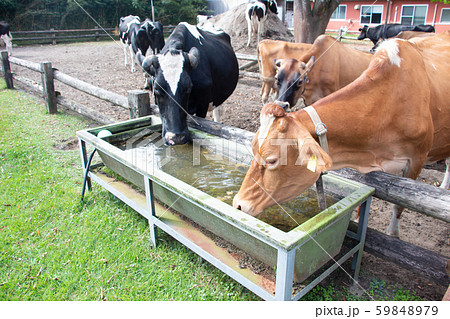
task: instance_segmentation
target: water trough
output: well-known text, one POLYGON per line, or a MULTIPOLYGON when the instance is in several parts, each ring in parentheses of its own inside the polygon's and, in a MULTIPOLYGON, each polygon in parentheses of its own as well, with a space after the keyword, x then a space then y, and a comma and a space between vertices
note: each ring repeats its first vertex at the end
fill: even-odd
MULTIPOLYGON (((373 188, 330 174, 323 176, 325 192, 329 199, 327 209, 310 214, 305 218, 296 218, 294 224, 284 228, 277 224, 286 224, 291 218, 276 218, 287 213, 301 215, 290 203, 260 219, 253 217, 233 208, 230 204, 231 200, 238 188, 252 157, 248 144, 192 128, 193 146, 163 147, 160 138, 161 122, 158 116, 145 117, 77 132, 80 148, 82 163, 89 187, 91 178, 149 220, 152 244, 157 245, 157 228, 161 229, 265 300, 298 300, 345 261, 353 256, 354 280, 358 278, 367 225, 368 215, 373 188), (247 269, 240 268, 238 263, 226 250, 215 245, 214 241, 193 225, 199 225, 270 267, 276 267, 276 278, 274 282, 247 269), (362 204, 359 227, 356 233, 347 230, 352 211, 362 204), (88 149, 95 149, 100 156, 96 164, 90 165, 88 149), (341 247, 346 235, 351 238, 351 245, 344 251, 341 247), (116 178, 100 169, 101 165, 122 177, 116 178), (304 288, 293 291, 293 284, 304 282, 304 288), (109 131, 112 135, 100 138, 96 136, 102 131, 109 131), (226 179, 227 183, 220 194, 215 192, 226 179), (193 171, 191 179, 186 179, 184 172, 193 171), (211 167, 207 166, 209 162, 218 162, 211 167), (183 157, 187 157, 183 163, 177 162, 183 157), (323 268, 331 260, 336 262, 323 268)), ((299 202, 314 201, 309 198, 298 198, 299 202)), ((217 123, 210 123, 216 127, 217 123)))

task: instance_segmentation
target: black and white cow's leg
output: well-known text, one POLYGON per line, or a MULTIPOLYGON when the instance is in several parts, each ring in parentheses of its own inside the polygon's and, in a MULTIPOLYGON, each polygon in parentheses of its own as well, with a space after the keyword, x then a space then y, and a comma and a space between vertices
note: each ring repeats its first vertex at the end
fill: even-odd
POLYGON ((3 34, 2 36, 1 34, 1 38, 4 42, 6 47, 7 52, 8 50, 8 55, 11 56, 12 54, 12 36, 9 35, 11 34, 3 34))
POLYGON ((127 66, 128 62, 127 53, 128 55, 127 51, 128 45, 124 43, 122 43, 123 47, 124 57, 124 63, 125 67, 127 66))
POLYGON ((144 71, 143 75, 144 77, 144 84, 143 88, 146 89, 150 89, 149 80, 150 82, 150 75, 146 72, 144 71))
POLYGON ((217 122, 221 122, 222 114, 222 107, 221 105, 216 107, 213 106, 212 101, 209 106, 208 110, 211 110, 212 108, 212 113, 214 121, 217 122))
POLYGON ((135 54, 131 45, 129 45, 129 50, 131 62, 131 72, 136 72, 136 54, 135 54))
POLYGON ((248 31, 248 35, 247 48, 250 45, 252 32, 252 24, 251 20, 247 18, 248 31))
POLYGON ((440 186, 440 188, 448 189, 450 186, 450 158, 447 158, 445 162, 446 164, 446 170, 443 181, 442 182, 440 186))

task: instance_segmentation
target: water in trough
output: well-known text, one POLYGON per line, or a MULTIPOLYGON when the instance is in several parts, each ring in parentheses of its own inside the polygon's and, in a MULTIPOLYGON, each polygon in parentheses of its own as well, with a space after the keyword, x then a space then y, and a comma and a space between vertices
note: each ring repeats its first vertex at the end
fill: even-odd
MULTIPOLYGON (((238 191, 247 171, 248 167, 234 160, 221 155, 203 147, 197 148, 190 143, 184 145, 170 146, 164 145, 160 134, 153 132, 148 135, 139 138, 116 146, 140 161, 145 161, 146 167, 150 169, 155 167, 200 190, 230 205, 234 197, 238 191)), ((315 190, 309 189, 295 199, 281 205, 275 205, 267 209, 261 214, 257 218, 283 231, 287 232, 291 230, 319 213, 319 209, 315 190)), ((328 207, 340 200, 333 196, 325 194, 328 207)))

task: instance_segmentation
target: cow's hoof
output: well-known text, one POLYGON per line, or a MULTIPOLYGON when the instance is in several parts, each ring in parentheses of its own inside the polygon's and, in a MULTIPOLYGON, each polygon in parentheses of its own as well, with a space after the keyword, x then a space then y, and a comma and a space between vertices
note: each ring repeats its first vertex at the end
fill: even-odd
POLYGON ((386 232, 386 234, 392 237, 400 238, 399 237, 399 230, 394 228, 394 229, 390 227, 389 226, 386 232))

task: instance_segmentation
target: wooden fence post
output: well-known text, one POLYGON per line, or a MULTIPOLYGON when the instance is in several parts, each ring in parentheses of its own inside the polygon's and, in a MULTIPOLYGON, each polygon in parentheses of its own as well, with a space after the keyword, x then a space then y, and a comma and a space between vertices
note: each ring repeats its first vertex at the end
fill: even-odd
POLYGON ((98 26, 94 26, 95 31, 95 35, 96 41, 99 41, 99 33, 98 28, 99 30, 98 26))
POLYGON ((56 45, 56 33, 54 32, 55 30, 56 29, 52 28, 49 30, 53 33, 51 33, 52 43, 54 45, 56 45))
POLYGON ((8 53, 7 51, 1 51, 1 57, 4 75, 5 81, 8 89, 14 89, 13 84, 13 76, 11 71, 8 53))
POLYGON ((42 74, 43 92, 47 110, 49 114, 53 114, 57 112, 57 101, 54 86, 54 82, 53 71, 52 67, 51 62, 40 62, 40 66, 42 74))
POLYGON ((130 119, 138 117, 146 116, 151 114, 150 99, 149 93, 147 91, 139 90, 131 90, 127 91, 128 103, 130 110, 130 119))

